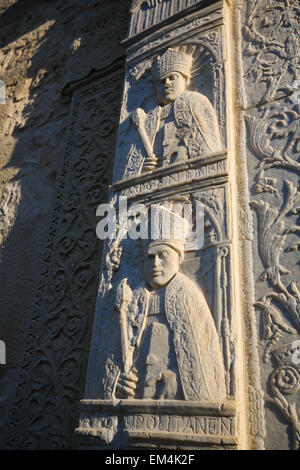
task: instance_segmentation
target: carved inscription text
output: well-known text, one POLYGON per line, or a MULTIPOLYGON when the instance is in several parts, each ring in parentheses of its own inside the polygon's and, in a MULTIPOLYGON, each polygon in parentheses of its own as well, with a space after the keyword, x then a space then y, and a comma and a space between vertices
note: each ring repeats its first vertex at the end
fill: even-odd
POLYGON ((188 434, 195 435, 202 435, 235 436, 235 422, 233 417, 219 417, 197 416, 185 416, 163 415, 137 414, 124 417, 125 429, 129 431, 146 431, 167 432, 188 434))

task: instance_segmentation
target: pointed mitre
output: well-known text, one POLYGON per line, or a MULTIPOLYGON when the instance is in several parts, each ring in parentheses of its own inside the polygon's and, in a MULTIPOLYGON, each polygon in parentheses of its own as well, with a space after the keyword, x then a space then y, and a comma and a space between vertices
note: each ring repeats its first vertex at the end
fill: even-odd
POLYGON ((180 214, 176 213, 169 208, 159 204, 160 205, 152 204, 150 213, 148 215, 148 234, 149 236, 147 240, 143 240, 143 248, 145 253, 149 247, 160 245, 166 245, 172 248, 179 253, 179 255, 183 258, 186 239, 189 229, 189 223, 180 214))
POLYGON ((187 77, 191 77, 191 69, 193 60, 192 56, 182 52, 170 48, 161 56, 157 59, 153 66, 153 74, 163 80, 168 74, 174 72, 178 72, 182 74, 187 77))

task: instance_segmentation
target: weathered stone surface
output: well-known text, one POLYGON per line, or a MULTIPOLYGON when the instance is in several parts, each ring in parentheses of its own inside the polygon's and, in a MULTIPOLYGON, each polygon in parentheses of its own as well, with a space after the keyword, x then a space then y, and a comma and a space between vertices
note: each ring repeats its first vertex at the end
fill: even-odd
POLYGON ((0 337, 7 345, 7 365, 0 364, 0 448, 13 449, 72 449, 76 440, 82 449, 112 448, 261 449, 298 449, 300 444, 299 403, 300 378, 299 359, 300 299, 297 270, 299 246, 299 159, 299 5, 288 0, 131 0, 70 0, 64 1, 0 0, 0 79, 6 84, 5 103, 0 93, 0 302, 0 337), (170 211, 187 200, 204 206, 203 247, 194 239, 187 240, 185 251, 172 237, 144 246, 137 240, 107 240, 103 245, 96 236, 96 207, 109 200, 119 217, 124 196, 130 208, 142 203, 148 209, 157 204, 170 211), (157 80, 176 87, 161 97, 157 80), (177 86, 183 87, 177 97, 171 96, 177 86), (156 81, 152 73, 156 63, 156 81))
POLYGON ((175 401, 171 400, 166 401, 142 400, 134 400, 130 399, 121 401, 113 400, 88 400, 82 401, 83 414, 80 421, 80 426, 75 431, 81 439, 83 448, 88 449, 99 447, 104 449, 113 448, 137 449, 141 447, 145 449, 158 445, 168 448, 176 447, 193 449, 197 448, 206 449, 220 448, 225 449, 235 449, 237 444, 236 425, 236 410, 232 403, 227 402, 219 406, 213 403, 175 401))

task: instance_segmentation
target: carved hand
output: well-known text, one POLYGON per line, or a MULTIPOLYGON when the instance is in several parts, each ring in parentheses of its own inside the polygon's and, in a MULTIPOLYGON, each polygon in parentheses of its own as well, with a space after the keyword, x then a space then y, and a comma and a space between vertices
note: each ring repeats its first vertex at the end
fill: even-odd
POLYGON ((133 367, 130 372, 126 375, 125 373, 121 373, 118 382, 116 386, 116 394, 118 398, 134 398, 135 394, 136 385, 138 381, 137 372, 137 370, 133 367))

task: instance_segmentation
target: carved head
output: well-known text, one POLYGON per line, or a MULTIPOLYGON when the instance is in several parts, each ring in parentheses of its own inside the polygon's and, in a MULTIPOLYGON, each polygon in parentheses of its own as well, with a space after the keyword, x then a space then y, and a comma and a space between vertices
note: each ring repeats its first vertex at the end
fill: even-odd
POLYGON ((144 262, 144 271, 146 279, 150 286, 155 289, 162 287, 170 281, 178 271, 181 263, 184 257, 185 240, 188 233, 188 222, 182 217, 183 209, 182 203, 176 205, 171 201, 166 201, 159 204, 153 204, 149 213, 148 229, 151 229, 151 236, 147 239, 142 240, 143 244, 144 262))
POLYGON ((157 242, 150 243, 144 253, 144 269, 145 277, 149 285, 154 289, 160 288, 167 284, 176 274, 183 259, 183 243, 176 243, 165 241, 164 242, 156 241, 157 242))
POLYGON ((160 57, 159 57, 153 66, 153 74, 157 98, 160 105, 165 105, 173 101, 181 95, 186 89, 190 82, 192 61, 192 56, 182 52, 173 49, 169 49, 160 57))

